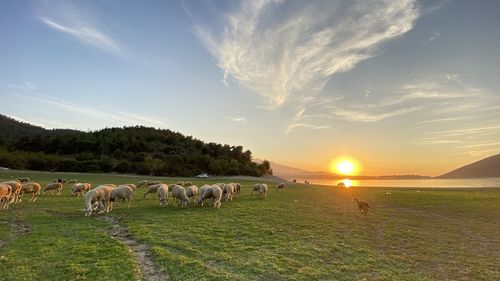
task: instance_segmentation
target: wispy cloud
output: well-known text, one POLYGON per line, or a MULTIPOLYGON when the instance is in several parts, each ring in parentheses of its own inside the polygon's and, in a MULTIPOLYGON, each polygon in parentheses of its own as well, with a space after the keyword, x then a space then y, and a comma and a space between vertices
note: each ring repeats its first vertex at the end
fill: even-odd
POLYGON ((50 105, 74 114, 78 114, 107 121, 112 121, 120 125, 144 125, 156 127, 167 127, 166 123, 160 120, 147 116, 143 116, 138 114, 114 110, 112 109, 104 109, 100 110, 93 107, 82 106, 73 104, 67 101, 58 100, 47 98, 38 98, 16 94, 10 94, 17 97, 26 99, 50 105))
POLYGON ((427 44, 435 40, 441 36, 441 33, 436 31, 435 31, 429 38, 421 42, 423 44, 427 44))
POLYGON ((370 113, 362 111, 357 111, 340 109, 336 109, 333 113, 345 120, 351 121, 368 122, 375 122, 383 120, 392 117, 409 113, 421 110, 423 108, 416 106, 413 107, 403 108, 385 112, 381 113, 370 113))
POLYGON ((52 3, 58 3, 41 8, 38 16, 41 22, 53 29, 72 36, 85 44, 90 45, 111 54, 121 56, 125 56, 126 52, 126 48, 117 40, 103 30, 100 26, 101 25, 91 11, 83 7, 76 4, 65 1, 63 2, 49 2, 52 3))
POLYGON ((226 116, 225 119, 231 121, 239 123, 243 123, 246 122, 246 117, 242 116, 226 116))
POLYGON ((218 32, 203 26, 196 26, 197 34, 217 60, 217 64, 224 72, 225 81, 230 77, 263 97, 270 108, 275 108, 304 95, 308 96, 317 94, 324 87, 330 76, 350 70, 361 62, 376 55, 377 48, 381 43, 405 33, 411 29, 419 15, 419 9, 414 1, 349 1, 345 7, 335 2, 307 2, 297 8, 284 1, 262 1, 245 1, 236 12, 226 15, 223 30, 218 32))
POLYGON ((38 86, 37 85, 36 83, 29 81, 23 81, 23 83, 19 84, 10 84, 8 85, 12 88, 24 90, 36 90, 38 86))

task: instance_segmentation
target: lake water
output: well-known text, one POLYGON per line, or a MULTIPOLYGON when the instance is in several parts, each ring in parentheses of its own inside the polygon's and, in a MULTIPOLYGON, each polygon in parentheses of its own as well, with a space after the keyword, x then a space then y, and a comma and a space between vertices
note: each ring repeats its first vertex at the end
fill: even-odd
MULTIPOLYGON (((350 180, 350 185, 354 187, 356 186, 371 187, 396 187, 419 188, 466 188, 489 187, 500 187, 500 178, 483 178, 479 179, 424 179, 402 180, 350 180)), ((323 179, 317 179, 315 180, 310 180, 313 184, 328 185, 336 186, 338 183, 343 182, 343 180, 323 179)), ((304 182, 302 179, 300 182, 304 182)))

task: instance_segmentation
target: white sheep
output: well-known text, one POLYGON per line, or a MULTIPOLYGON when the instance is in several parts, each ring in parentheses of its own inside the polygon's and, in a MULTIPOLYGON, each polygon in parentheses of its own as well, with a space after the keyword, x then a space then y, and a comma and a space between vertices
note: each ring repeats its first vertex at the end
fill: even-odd
POLYGON ((148 182, 147 180, 143 180, 141 181, 140 181, 136 184, 137 188, 142 188, 140 187, 144 186, 146 187, 148 183, 148 182))
POLYGON ((69 183, 78 183, 78 180, 76 179, 72 179, 67 182, 69 183))
POLYGON ((22 188, 20 196, 22 199, 23 194, 26 193, 30 193, 32 194, 32 198, 27 202, 34 202, 37 200, 38 194, 39 196, 41 189, 41 185, 38 183, 34 182, 30 182, 22 185, 22 188))
POLYGON ((259 193, 262 198, 266 198, 267 196, 268 188, 267 184, 264 183, 260 185, 260 188, 259 193))
POLYGON ((89 183, 77 183, 72 186, 72 191, 71 195, 74 196, 78 196, 82 195, 82 196, 91 189, 91 184, 89 183))
POLYGON ((234 184, 232 183, 228 183, 230 184, 225 184, 223 189, 222 190, 225 202, 226 201, 232 201, 233 197, 236 192, 236 188, 234 184))
POLYGON ((162 184, 156 184, 158 185, 153 185, 149 186, 145 193, 144 192, 143 199, 145 199, 148 194, 152 194, 157 193, 157 191, 158 187, 162 184))
POLYGON ((168 206, 168 192, 169 188, 168 185, 164 184, 160 184, 157 190, 158 198, 159 196, 160 206, 163 207, 168 206))
POLYGON ((197 201, 197 205, 203 206, 203 201, 210 198, 213 199, 214 203, 213 202, 214 208, 219 208, 221 205, 222 191, 219 185, 215 184, 206 189, 205 188, 202 194, 201 193, 197 201))
POLYGON ((261 185, 260 183, 256 183, 252 188, 251 193, 251 195, 254 195, 254 193, 258 194, 260 191, 261 185))
POLYGON ((174 185, 171 190, 172 194, 172 196, 174 199, 174 206, 176 206, 177 202, 177 200, 180 200, 182 203, 182 207, 186 207, 187 206, 189 202, 189 198, 187 197, 185 188, 179 185, 174 185))
POLYGON ((177 184, 175 185, 184 186, 184 181, 180 181, 176 183, 177 184))
POLYGON ((105 190, 101 188, 95 188, 86 193, 84 197, 84 204, 85 208, 81 211, 85 211, 85 216, 90 216, 93 211, 96 211, 101 201, 105 200, 105 190))
POLYGON ((193 203, 194 201, 194 199, 198 192, 198 187, 195 185, 191 185, 187 187, 185 187, 186 191, 186 196, 189 198, 193 198, 193 203))
POLYGON ((194 185, 191 183, 193 182, 188 181, 189 182, 186 182, 182 185, 185 187, 194 185))
POLYGON ((130 186, 126 185, 121 185, 111 191, 110 197, 111 207, 110 209, 112 210, 114 202, 120 199, 122 199, 124 203, 126 199, 128 202, 127 208, 131 207, 130 206, 131 200, 132 200, 134 196, 134 192, 132 188, 130 186))
POLYGON ((108 185, 101 185, 93 189, 94 190, 102 190, 103 192, 103 196, 99 203, 101 212, 105 212, 108 213, 111 209, 111 203, 110 199, 111 193, 116 187, 113 183, 108 185))
POLYGON ((200 205, 203 206, 204 201, 207 201, 202 199, 201 199, 203 195, 203 194, 207 189, 211 188, 211 185, 208 185, 206 184, 202 186, 198 189, 199 198, 195 201, 200 205))

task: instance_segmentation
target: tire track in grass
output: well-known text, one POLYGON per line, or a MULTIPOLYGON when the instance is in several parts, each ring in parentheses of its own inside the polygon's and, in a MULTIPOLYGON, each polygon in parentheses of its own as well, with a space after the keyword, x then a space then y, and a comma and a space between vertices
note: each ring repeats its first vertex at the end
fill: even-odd
POLYGON ((162 281, 169 280, 168 275, 159 267, 157 265, 153 259, 149 246, 145 244, 142 244, 133 238, 129 231, 124 227, 119 224, 119 219, 107 216, 97 217, 97 219, 103 220, 111 224, 111 228, 108 232, 111 236, 113 238, 119 241, 128 247, 130 251, 134 254, 135 259, 140 269, 141 275, 141 280, 154 281, 162 281))

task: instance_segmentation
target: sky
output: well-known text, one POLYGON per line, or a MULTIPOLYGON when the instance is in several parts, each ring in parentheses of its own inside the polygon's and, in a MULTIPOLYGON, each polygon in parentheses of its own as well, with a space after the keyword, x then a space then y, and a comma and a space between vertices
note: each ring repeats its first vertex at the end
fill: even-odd
POLYGON ((68 128, 84 130, 140 125, 170 129, 205 141, 241 145, 253 152, 254 157, 313 171, 328 171, 332 161, 347 157, 359 163, 358 174, 371 175, 409 174, 438 175, 460 166, 500 152, 500 1, 418 1, 414 0, 334 1, 289 1, 285 0, 225 1, 117 1, 25 1, 3 0, 0 4, 0 112, 13 118, 48 128, 68 128))

